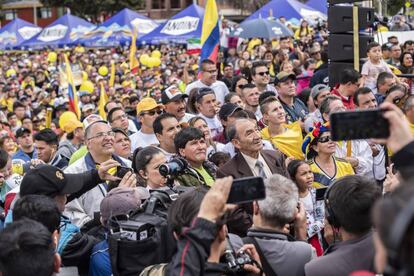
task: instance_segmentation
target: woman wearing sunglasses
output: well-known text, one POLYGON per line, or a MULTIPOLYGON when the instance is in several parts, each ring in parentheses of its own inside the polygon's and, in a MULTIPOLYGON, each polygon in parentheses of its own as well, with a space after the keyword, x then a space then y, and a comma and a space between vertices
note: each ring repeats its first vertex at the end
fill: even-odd
POLYGON ((308 159, 311 169, 314 174, 314 178, 313 187, 317 188, 330 186, 333 181, 341 177, 348 175, 353 175, 354 171, 350 163, 343 159, 334 157, 336 146, 336 142, 332 141, 330 134, 330 126, 318 124, 308 134, 305 138, 302 146, 302 150, 308 159))
POLYGON ((391 86, 389 90, 386 92, 384 102, 388 102, 392 103, 396 105, 402 109, 406 100, 409 95, 408 90, 406 86, 402 84, 396 84, 392 86, 391 86))

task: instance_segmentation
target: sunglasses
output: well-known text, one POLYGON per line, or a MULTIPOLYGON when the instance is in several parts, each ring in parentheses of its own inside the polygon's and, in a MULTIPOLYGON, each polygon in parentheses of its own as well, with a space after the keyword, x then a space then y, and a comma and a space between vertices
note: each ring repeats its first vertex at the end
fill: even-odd
POLYGON ((330 141, 333 141, 331 137, 329 136, 325 136, 318 139, 319 144, 320 143, 326 143, 330 141))
POLYGON ((160 115, 164 112, 161 110, 155 110, 157 111, 152 110, 154 111, 144 112, 140 114, 145 115, 154 116, 156 114, 160 115))
POLYGON ((258 72, 257 74, 261 76, 269 75, 269 71, 264 71, 266 72, 258 72))

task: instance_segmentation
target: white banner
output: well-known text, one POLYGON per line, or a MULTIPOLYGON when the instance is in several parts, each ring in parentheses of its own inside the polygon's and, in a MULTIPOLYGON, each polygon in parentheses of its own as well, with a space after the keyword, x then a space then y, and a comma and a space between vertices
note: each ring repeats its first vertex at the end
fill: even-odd
POLYGON ((57 25, 50 27, 44 29, 39 36, 38 39, 39 40, 46 42, 49 42, 58 40, 64 38, 68 30, 68 27, 64 25, 60 24, 57 24, 57 25))
POLYGON ((161 33, 164 33, 170 35, 180 35, 192 32, 196 30, 197 30, 198 25, 200 20, 199 18, 188 16, 186 16, 181 18, 169 20, 166 25, 165 25, 161 31, 161 33))
POLYGON ((138 31, 138 33, 146 34, 154 30, 158 25, 154 22, 151 20, 136 18, 130 22, 133 27, 138 31))
POLYGON ((26 26, 19 29, 18 28, 18 33, 26 40, 30 39, 31 38, 41 31, 42 29, 38 27, 32 27, 26 26))

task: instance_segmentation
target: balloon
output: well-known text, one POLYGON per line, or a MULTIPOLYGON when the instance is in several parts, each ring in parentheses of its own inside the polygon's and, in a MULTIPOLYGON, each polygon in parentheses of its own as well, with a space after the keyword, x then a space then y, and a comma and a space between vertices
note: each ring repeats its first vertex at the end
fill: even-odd
POLYGON ((148 65, 150 68, 159 66, 161 65, 161 61, 160 58, 152 57, 150 57, 148 61, 148 65))
POLYGON ((149 66, 148 65, 148 61, 149 63, 150 58, 148 54, 144 54, 140 56, 139 60, 141 64, 149 66))
POLYGON ((16 76, 16 71, 13 69, 8 69, 6 72, 6 77, 16 76))
POLYGON ((158 50, 154 50, 151 55, 151 57, 160 58, 161 58, 161 52, 158 50))
POLYGON ((61 129, 64 129, 66 125, 67 124, 73 121, 78 121, 78 119, 75 113, 70 111, 65 111, 67 112, 62 113, 59 119, 59 125, 61 129))
POLYGON ((98 72, 101 76, 105 76, 107 75, 109 71, 107 67, 105 66, 101 66, 100 68, 99 66, 98 72))
POLYGON ((82 71, 82 80, 84 81, 88 80, 88 74, 84 71, 82 71))
POLYGON ((87 80, 82 82, 80 87, 79 90, 80 91, 86 91, 90 93, 93 93, 94 89, 94 85, 91 81, 87 80))
POLYGON ((57 61, 57 53, 55 52, 50 52, 48 55, 47 61, 48 59, 49 63, 53 63, 57 61))

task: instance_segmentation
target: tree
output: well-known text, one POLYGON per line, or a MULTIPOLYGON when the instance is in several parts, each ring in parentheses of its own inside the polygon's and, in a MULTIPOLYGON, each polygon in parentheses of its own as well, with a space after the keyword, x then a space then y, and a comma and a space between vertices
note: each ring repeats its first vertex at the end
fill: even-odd
POLYGON ((40 0, 44 6, 53 7, 66 7, 70 9, 72 14, 82 17, 86 18, 88 17, 96 20, 102 12, 113 13, 120 10, 124 8, 138 9, 141 8, 144 3, 144 0, 40 0))

